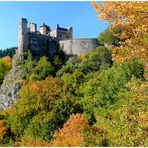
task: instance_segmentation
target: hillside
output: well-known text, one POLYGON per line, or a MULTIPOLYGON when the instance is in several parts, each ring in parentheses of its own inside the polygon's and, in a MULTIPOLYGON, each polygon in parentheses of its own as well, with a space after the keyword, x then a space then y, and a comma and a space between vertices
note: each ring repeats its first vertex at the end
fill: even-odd
MULTIPOLYGON (((135 8, 135 13, 145 11, 144 3, 129 2, 129 4, 112 2, 113 3, 105 2, 101 4, 92 3, 96 12, 103 12, 101 19, 105 19, 113 24, 98 36, 99 46, 89 52, 78 55, 66 55, 63 50, 57 47, 56 51, 52 57, 48 55, 38 55, 30 49, 20 55, 17 51, 12 60, 10 58, 0 59, 0 67, 5 72, 4 76, 0 74, 0 80, 4 83, 1 85, 0 104, 0 146, 64 146, 83 146, 87 147, 108 146, 148 146, 147 139, 147 107, 148 91, 147 68, 147 49, 145 48, 146 40, 142 40, 147 37, 142 33, 136 38, 134 33, 128 34, 137 28, 142 31, 141 24, 136 22, 141 20, 132 21, 133 25, 128 26, 127 22, 119 15, 123 16, 122 12, 120 8, 124 7, 124 10, 129 10, 129 7, 135 8), (105 9, 111 7, 116 8, 113 17, 111 9, 105 9), (116 16, 121 19, 118 23, 116 16), (130 53, 132 48, 134 54, 130 53), (12 61, 12 70, 10 65, 12 61), (142 53, 138 55, 137 52, 142 53)), ((123 12, 126 16, 127 20, 132 18, 135 14, 123 12), (130 14, 134 15, 129 18, 130 14)), ((142 26, 146 25, 144 21, 142 26)))

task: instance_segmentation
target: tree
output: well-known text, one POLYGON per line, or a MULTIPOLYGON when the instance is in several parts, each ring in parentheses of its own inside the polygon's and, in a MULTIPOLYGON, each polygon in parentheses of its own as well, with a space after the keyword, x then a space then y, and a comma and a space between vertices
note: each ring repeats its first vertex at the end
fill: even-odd
POLYGON ((87 121, 83 114, 78 114, 72 114, 68 120, 64 125, 62 129, 60 129, 54 133, 53 140, 51 143, 51 146, 91 146, 106 146, 107 144, 107 134, 105 130, 100 128, 98 128, 94 126, 90 126, 87 121))
POLYGON ((74 114, 70 116, 69 120, 65 123, 63 128, 58 131, 56 131, 54 135, 54 139, 52 143, 52 146, 81 146, 81 142, 82 143, 84 139, 82 135, 82 132, 90 126, 88 125, 87 121, 83 115, 79 114, 74 115, 74 114))
POLYGON ((143 59, 143 61, 148 62, 148 50, 147 46, 148 38, 147 34, 148 32, 148 25, 147 21, 148 11, 148 3, 146 2, 106 2, 100 3, 92 2, 92 6, 93 5, 98 16, 100 20, 105 20, 109 22, 112 26, 112 29, 121 30, 122 30, 121 34, 117 37, 121 40, 121 46, 116 48, 113 48, 113 58, 115 61, 120 63, 126 60, 137 57, 143 59))
POLYGON ((20 137, 18 136, 23 135, 24 131, 29 125, 29 124, 33 118, 38 118, 34 116, 36 116, 41 112, 44 110, 46 110, 46 112, 51 111, 53 107, 53 102, 59 98, 60 91, 61 93, 62 91, 62 82, 58 79, 50 77, 48 78, 46 78, 46 80, 29 83, 23 87, 22 88, 20 91, 20 96, 21 98, 17 100, 17 101, 10 109, 6 110, 5 114, 6 118, 7 126, 8 124, 11 130, 15 135, 15 137, 20 137))
POLYGON ((5 121, 4 120, 0 120, 0 142, 2 142, 2 141, 7 129, 6 128, 4 125, 5 121))
POLYGON ((48 61, 47 57, 43 56, 43 58, 42 56, 38 62, 38 64, 34 67, 32 72, 29 78, 31 82, 31 80, 42 80, 48 76, 51 75, 53 75, 54 71, 54 67, 51 65, 50 61, 48 61))
POLYGON ((68 91, 67 85, 62 82, 59 78, 48 77, 45 80, 39 81, 30 82, 23 86, 20 91, 20 97, 13 106, 5 111, 4 112, 4 120, 6 123, 6 125, 11 131, 14 135, 13 136, 16 142, 21 140, 21 142, 16 144, 18 145, 31 144, 26 146, 36 145, 34 144, 44 144, 44 141, 50 141, 53 135, 54 131, 63 126, 63 125, 72 113, 82 112, 82 110, 79 106, 79 105, 76 101, 75 97, 69 92, 68 91), (39 139, 39 143, 37 141, 33 143, 34 142, 31 141, 39 139))
POLYGON ((4 56, 1 60, 0 58, 0 86, 2 84, 4 77, 9 71, 11 69, 12 65, 11 58, 7 56, 5 58, 4 56))
POLYGON ((6 56, 10 56, 12 58, 16 51, 17 47, 11 47, 13 48, 8 48, 5 50, 0 50, 0 58, 2 58, 6 56))
POLYGON ((104 31, 100 33, 98 39, 99 43, 104 45, 105 44, 114 45, 118 46, 116 45, 119 45, 119 40, 113 33, 110 29, 110 27, 108 27, 108 28, 104 30, 104 31))
POLYGON ((118 101, 117 102, 117 103, 112 106, 108 107, 108 112, 106 109, 106 117, 108 113, 109 119, 108 125, 111 127, 109 128, 108 129, 109 134, 111 137, 110 142, 110 146, 138 146, 142 147, 147 146, 147 135, 146 137, 147 131, 147 107, 148 87, 148 82, 137 79, 133 77, 126 85, 128 89, 124 92, 119 92, 117 96, 118 101))
POLYGON ((99 108, 107 108, 113 104, 115 104, 117 101, 117 95, 119 92, 123 92, 126 91, 127 87, 126 89, 125 85, 131 78, 133 76, 137 77, 142 79, 144 73, 142 64, 140 61, 134 60, 135 61, 125 63, 120 65, 118 64, 114 64, 111 68, 103 69, 100 73, 99 71, 94 74, 93 78, 92 78, 87 81, 86 81, 80 85, 78 90, 79 94, 79 98, 80 98, 79 102, 83 105, 83 114, 85 114, 87 118, 87 119, 90 123, 94 122, 94 118, 93 117, 99 108))

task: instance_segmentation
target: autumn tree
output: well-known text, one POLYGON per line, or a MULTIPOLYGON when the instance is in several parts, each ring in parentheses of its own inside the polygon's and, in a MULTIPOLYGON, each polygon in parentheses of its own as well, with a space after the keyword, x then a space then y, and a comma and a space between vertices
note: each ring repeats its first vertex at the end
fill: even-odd
MULTIPOLYGON (((113 58, 115 61, 120 63, 124 61, 128 60, 132 58, 140 58, 145 62, 146 66, 148 62, 148 23, 147 24, 148 18, 148 3, 146 2, 106 2, 100 3, 92 2, 92 4, 100 20, 104 20, 108 22, 112 25, 112 29, 119 30, 123 31, 118 36, 118 38, 122 41, 120 42, 121 46, 119 47, 113 48, 113 58)), ((147 65, 146 67, 146 72, 147 70, 147 65)))
POLYGON ((4 135, 6 132, 6 127, 4 125, 5 121, 4 120, 0 120, 0 142, 2 142, 4 135))
POLYGON ((4 58, 0 59, 0 86, 2 84, 4 77, 9 71, 11 69, 12 65, 11 58, 9 56, 5 56, 7 57, 2 57, 4 58))
POLYGON ((44 110, 50 111, 52 108, 53 107, 52 102, 53 101, 59 98, 60 91, 61 93, 62 91, 62 86, 61 88, 62 82, 55 78, 49 77, 42 81, 37 82, 29 83, 21 89, 20 94, 21 99, 17 100, 16 104, 5 112, 6 115, 4 116, 7 116, 7 124, 9 124, 12 131, 15 135, 17 137, 21 135, 28 126, 32 118, 37 115, 44 110))
POLYGON ((65 123, 63 128, 58 131, 56 131, 54 135, 54 139, 52 145, 53 146, 80 146, 84 139, 83 135, 82 137, 82 132, 90 126, 88 125, 87 121, 83 115, 79 114, 73 115, 75 114, 71 115, 69 120, 65 123))
POLYGON ((51 146, 107 146, 107 133, 103 128, 99 128, 95 126, 90 126, 88 123, 88 122, 83 114, 78 114, 72 114, 69 119, 64 125, 62 129, 60 129, 54 133, 53 140, 51 143, 51 146))

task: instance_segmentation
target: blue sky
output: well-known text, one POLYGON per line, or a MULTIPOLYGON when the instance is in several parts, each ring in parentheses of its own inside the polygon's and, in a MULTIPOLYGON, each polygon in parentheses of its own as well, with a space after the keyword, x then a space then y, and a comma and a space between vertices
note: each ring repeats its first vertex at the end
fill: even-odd
POLYGON ((99 22, 95 13, 92 6, 91 6, 90 2, 74 2, 70 1, 68 2, 0 2, 0 20, 1 18, 0 25, 0 49, 5 49, 10 47, 17 46, 18 40, 18 26, 20 18, 27 18, 29 23, 32 22, 37 23, 38 28, 44 22, 52 28, 56 27, 57 23, 58 24, 62 27, 66 27, 71 26, 73 27, 74 38, 85 37, 97 37, 100 32, 104 30, 107 26, 101 22, 99 22))

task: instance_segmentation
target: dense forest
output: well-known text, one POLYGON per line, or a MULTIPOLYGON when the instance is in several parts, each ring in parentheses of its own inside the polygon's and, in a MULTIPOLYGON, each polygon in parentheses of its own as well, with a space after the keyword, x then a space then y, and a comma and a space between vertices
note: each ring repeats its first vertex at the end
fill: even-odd
MULTIPOLYGON (((148 27, 146 23, 148 3, 142 2, 104 2, 100 4, 93 2, 92 4, 100 19, 110 22, 110 27, 105 30, 99 35, 98 40, 101 45, 94 49, 89 53, 82 54, 81 56, 70 56, 68 59, 62 50, 58 50, 52 58, 44 56, 37 60, 34 57, 33 53, 30 51, 24 54, 24 60, 20 62, 19 68, 27 72, 23 79, 24 83, 19 93, 20 97, 12 107, 0 113, 0 146, 148 146, 147 139, 147 110, 148 88, 148 75, 147 71, 148 67, 148 51, 146 44, 148 43, 146 31, 148 27)), ((11 58, 7 56, 0 59, 0 83, 1 85, 5 75, 11 70, 11 58)))

